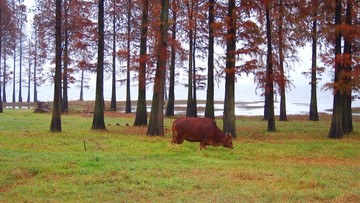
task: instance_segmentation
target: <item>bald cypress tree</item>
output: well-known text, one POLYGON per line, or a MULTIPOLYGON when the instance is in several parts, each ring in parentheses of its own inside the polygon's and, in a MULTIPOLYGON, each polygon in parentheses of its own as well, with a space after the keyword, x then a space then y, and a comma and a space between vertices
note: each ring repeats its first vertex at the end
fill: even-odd
POLYGON ((62 52, 61 49, 61 14, 62 0, 56 0, 56 7, 55 36, 55 52, 56 58, 54 84, 54 93, 53 108, 51 124, 50 129, 51 132, 60 132, 62 131, 61 124, 61 59, 62 52))
POLYGON ((92 127, 92 129, 99 130, 103 130, 107 128, 105 128, 104 115, 104 108, 103 87, 103 77, 104 55, 104 0, 99 0, 98 7, 98 57, 97 70, 96 87, 96 91, 95 106, 92 127))
POLYGON ((164 134, 164 118, 163 114, 164 104, 164 89, 166 65, 167 53, 168 18, 169 6, 169 0, 161 0, 162 6, 161 10, 160 23, 160 37, 158 47, 157 62, 154 89, 152 104, 150 117, 149 124, 147 131, 147 135, 152 136, 158 135, 163 136, 164 134))

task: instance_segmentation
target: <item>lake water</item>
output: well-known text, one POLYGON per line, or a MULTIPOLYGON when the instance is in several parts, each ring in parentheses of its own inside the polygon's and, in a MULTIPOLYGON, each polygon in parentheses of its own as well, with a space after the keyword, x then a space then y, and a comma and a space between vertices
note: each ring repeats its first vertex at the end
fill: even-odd
MULTIPOLYGON (((236 102, 235 111, 236 115, 263 115, 264 100, 260 90, 256 91, 256 87, 253 83, 251 78, 238 78, 236 83, 235 96, 236 102)), ((287 92, 286 96, 287 114, 308 114, 309 110, 310 96, 310 86, 305 78, 302 80, 298 80, 294 82, 295 87, 287 92)), ((332 113, 326 110, 332 109, 333 101, 333 94, 329 91, 321 91, 320 88, 322 84, 319 84, 318 93, 318 111, 322 113, 332 113)), ((49 85, 45 85, 39 88, 39 93, 38 97, 40 101, 51 101, 53 98, 53 87, 49 85)), ((178 85, 174 88, 176 93, 175 98, 178 100, 187 100, 187 89, 182 85, 178 85)), ((215 100, 222 101, 224 100, 224 90, 225 86, 224 82, 215 85, 215 100)), ((90 88, 84 90, 84 100, 95 100, 95 82, 90 82, 90 88)), ((104 81, 104 96, 105 100, 111 100, 111 81, 104 81)), ((69 89, 69 100, 79 100, 79 89, 71 86, 69 89)), ((125 101, 125 86, 117 86, 117 101, 125 101)), ((137 100, 137 86, 133 85, 131 88, 131 100, 137 100)), ((196 97, 200 100, 206 100, 206 90, 199 90, 196 97)), ((216 115, 223 115, 223 105, 219 105, 215 105, 216 115)), ((152 86, 147 89, 147 100, 152 100, 152 86)), ((279 97, 277 97, 277 101, 275 103, 275 114, 279 115, 279 97)), ((360 107, 360 102, 357 100, 353 102, 353 107, 360 107)), ((199 112, 199 115, 203 115, 203 112, 199 112)), ((199 104, 198 107, 203 106, 199 104)))

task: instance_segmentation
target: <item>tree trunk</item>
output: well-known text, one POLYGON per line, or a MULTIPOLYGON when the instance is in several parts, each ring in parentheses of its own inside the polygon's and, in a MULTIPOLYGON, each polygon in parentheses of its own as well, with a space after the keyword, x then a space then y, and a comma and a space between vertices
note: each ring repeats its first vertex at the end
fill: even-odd
POLYGON ((84 81, 84 70, 85 69, 81 68, 81 73, 80 88, 80 94, 79 99, 80 101, 84 101, 83 96, 84 81))
POLYGON ((138 98, 137 104, 136 115, 134 123, 135 126, 146 126, 147 124, 147 119, 146 98, 146 77, 147 47, 147 41, 148 19, 148 12, 149 4, 148 0, 143 0, 142 16, 141 29, 140 53, 139 75, 138 98))
POLYGON ((266 2, 266 25, 267 47, 267 56, 266 77, 265 96, 267 100, 266 106, 267 112, 267 117, 268 125, 267 130, 270 131, 276 131, 275 125, 274 106, 274 87, 273 83, 274 77, 273 73, 272 46, 271 30, 270 11, 270 2, 266 2))
POLYGON ((236 138, 235 110, 235 63, 236 59, 235 55, 236 47, 236 9, 235 0, 229 0, 228 5, 228 27, 226 39, 227 46, 226 55, 226 71, 225 94, 224 106, 223 127, 223 131, 227 133, 231 133, 232 137, 236 138))
MULTIPOLYGON (((7 102, 6 95, 6 68, 7 70, 6 66, 7 68, 6 59, 6 54, 3 54, 3 82, 2 84, 3 90, 2 94, 3 93, 2 101, 5 102, 7 102)), ((2 40, 5 42, 5 39, 2 40)), ((4 36, 3 36, 4 38, 6 37, 4 36)))
POLYGON ((31 86, 31 45, 29 40, 28 60, 28 86, 27 84, 28 88, 27 101, 29 104, 31 97, 30 99, 31 92, 30 94, 31 86))
POLYGON ((309 120, 312 121, 319 121, 318 111, 317 104, 317 18, 318 14, 317 10, 319 5, 317 1, 314 6, 315 6, 313 14, 312 31, 312 57, 311 78, 311 98, 310 103, 309 120))
POLYGON ((104 113, 104 107, 103 86, 103 77, 104 55, 104 0, 99 0, 98 15, 98 59, 97 68, 96 89, 96 95, 94 113, 92 127, 92 129, 97 130, 105 130, 104 113))
MULTIPOLYGON (((175 94, 175 73, 176 53, 176 47, 174 43, 173 43, 171 47, 170 70, 169 90, 169 98, 167 104, 165 116, 174 116, 174 112, 175 94)), ((172 31, 171 29, 172 35, 172 40, 175 41, 176 39, 177 10, 176 11, 177 7, 176 0, 173 0, 172 3, 172 15, 173 13, 172 20, 172 31)))
MULTIPOLYGON (((0 35, 0 74, 1 72, 1 61, 2 57, 1 59, 2 55, 2 35, 0 35)), ((1 81, 0 84, 0 113, 3 113, 3 101, 1 97, 1 87, 2 89, 1 85, 1 81)), ((2 11, 0 8, 0 24, 2 21, 2 11)), ((0 31, 2 31, 1 29, 0 31)))
POLYGON ((281 121, 285 121, 287 120, 286 107, 286 93, 285 89, 286 83, 284 71, 284 55, 283 46, 284 41, 283 36, 283 23, 284 11, 284 7, 283 0, 279 0, 279 25, 278 29, 279 45, 279 57, 280 79, 279 83, 280 87, 280 115, 279 120, 281 121))
MULTIPOLYGON (((343 125, 344 123, 343 115, 345 99, 339 88, 334 86, 334 93, 333 106, 332 119, 330 129, 330 131, 328 135, 329 138, 339 138, 343 137, 344 133, 344 129, 343 125)), ((343 74, 343 68, 341 64, 340 55, 341 57, 341 41, 342 35, 340 31, 338 30, 335 34, 335 67, 334 84, 341 82, 342 78, 340 78, 343 74)), ((337 30, 341 24, 341 0, 335 0, 335 24, 337 30)))
MULTIPOLYGON (((1 67, 2 51, 2 43, 3 35, 0 35, 0 75, 1 73, 1 67)), ((0 113, 3 113, 3 101, 1 97, 1 81, 0 83, 0 113)), ((0 23, 2 23, 2 9, 0 9, 0 23)), ((0 31, 2 31, 1 29, 0 31)), ((4 54, 5 56, 5 53, 4 54)), ((5 70, 5 67, 4 68, 5 70)))
POLYGON ((20 37, 19 41, 20 39, 19 60, 19 91, 18 100, 19 102, 23 102, 22 95, 22 55, 23 49, 22 51, 23 47, 23 34, 22 32, 23 22, 20 22, 20 37))
POLYGON ((61 25, 62 21, 61 20, 62 0, 56 0, 56 17, 55 28, 56 44, 55 51, 56 57, 56 61, 54 83, 54 93, 53 108, 51 124, 50 129, 51 132, 60 132, 62 131, 61 126, 61 57, 62 53, 61 46, 61 25))
POLYGON ((208 19, 209 33, 208 35, 209 39, 208 44, 209 42, 208 53, 208 70, 207 91, 207 95, 205 111, 205 117, 215 119, 214 108, 214 32, 213 27, 212 27, 215 21, 214 9, 215 1, 216 0, 209 0, 209 14, 208 19))
POLYGON ((116 20, 115 9, 114 7, 112 23, 113 29, 112 38, 113 36, 112 50, 112 90, 111 99, 111 103, 110 107, 111 111, 116 111, 117 107, 116 100, 116 20))
MULTIPOLYGON (((194 16, 194 26, 193 37, 193 41, 192 48, 193 46, 192 52, 192 56, 193 64, 192 62, 193 72, 193 94, 192 103, 193 107, 192 108, 194 112, 194 116, 192 117, 197 117, 197 86, 196 67, 196 49, 197 31, 197 15, 194 16)), ((192 13, 197 13, 198 11, 198 6, 199 2, 197 1, 194 3, 196 4, 194 9, 192 13)))
POLYGON ((15 90, 16 80, 15 76, 16 74, 16 45, 14 45, 13 60, 14 61, 13 64, 13 87, 12 98, 12 102, 15 103, 16 101, 16 88, 15 90))
POLYGON ((65 6, 64 17, 65 25, 63 29, 64 31, 64 43, 63 62, 63 83, 62 102, 62 113, 68 113, 68 62, 69 64, 68 43, 69 37, 68 28, 69 24, 68 19, 68 4, 67 0, 64 0, 64 8, 65 6))
POLYGON ((193 76, 194 78, 193 71, 193 25, 192 26, 193 20, 193 5, 191 1, 187 2, 188 15, 189 33, 188 35, 189 39, 189 57, 188 66, 189 64, 188 71, 188 95, 187 102, 186 117, 195 117, 194 100, 193 95, 194 97, 193 90, 193 76))
POLYGON ((34 62, 33 77, 34 77, 33 80, 34 88, 33 86, 34 101, 36 104, 37 100, 37 72, 36 74, 37 70, 37 56, 38 58, 37 51, 37 37, 35 33, 35 37, 34 54, 34 62))
POLYGON ((158 135, 163 136, 164 134, 163 108, 164 104, 164 93, 165 73, 166 69, 167 49, 167 42, 168 20, 169 4, 169 0, 161 0, 161 6, 162 4, 160 22, 161 23, 160 28, 160 38, 158 46, 157 64, 156 71, 154 87, 154 91, 152 103, 151 112, 148 129, 147 130, 147 135, 151 136, 158 135))
POLYGON ((130 81, 130 51, 131 33, 131 0, 129 0, 128 2, 129 6, 128 4, 127 24, 127 32, 128 30, 127 37, 127 73, 126 90, 126 109, 125 113, 131 113, 131 100, 130 81))
MULTIPOLYGON (((351 37, 345 35, 344 40, 344 53, 343 57, 344 71, 347 73, 344 80, 346 89, 344 96, 345 96, 344 107, 344 133, 347 134, 352 132, 353 130, 352 117, 352 80, 351 74, 352 70, 352 46, 351 37)), ((352 0, 347 0, 346 15, 345 23, 348 27, 352 25, 352 16, 351 12, 352 6, 352 0)))

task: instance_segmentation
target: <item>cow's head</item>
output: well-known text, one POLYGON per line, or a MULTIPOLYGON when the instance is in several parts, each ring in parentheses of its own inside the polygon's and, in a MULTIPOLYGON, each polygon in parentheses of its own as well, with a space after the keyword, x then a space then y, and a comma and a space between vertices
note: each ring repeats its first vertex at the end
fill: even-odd
POLYGON ((232 137, 230 133, 226 133, 225 136, 224 143, 223 143, 224 145, 223 146, 231 149, 235 148, 233 146, 232 140, 232 137))

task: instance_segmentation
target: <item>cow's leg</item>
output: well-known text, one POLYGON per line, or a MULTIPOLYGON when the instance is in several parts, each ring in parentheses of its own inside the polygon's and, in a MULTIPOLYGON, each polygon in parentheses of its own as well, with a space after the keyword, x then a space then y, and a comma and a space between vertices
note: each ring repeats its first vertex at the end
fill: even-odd
POLYGON ((172 142, 170 143, 177 144, 178 142, 178 134, 175 128, 175 126, 172 127, 173 135, 172 142))
POLYGON ((207 144, 206 139, 203 139, 200 144, 200 148, 198 149, 202 150, 200 149, 205 149, 206 147, 206 142, 207 144))

